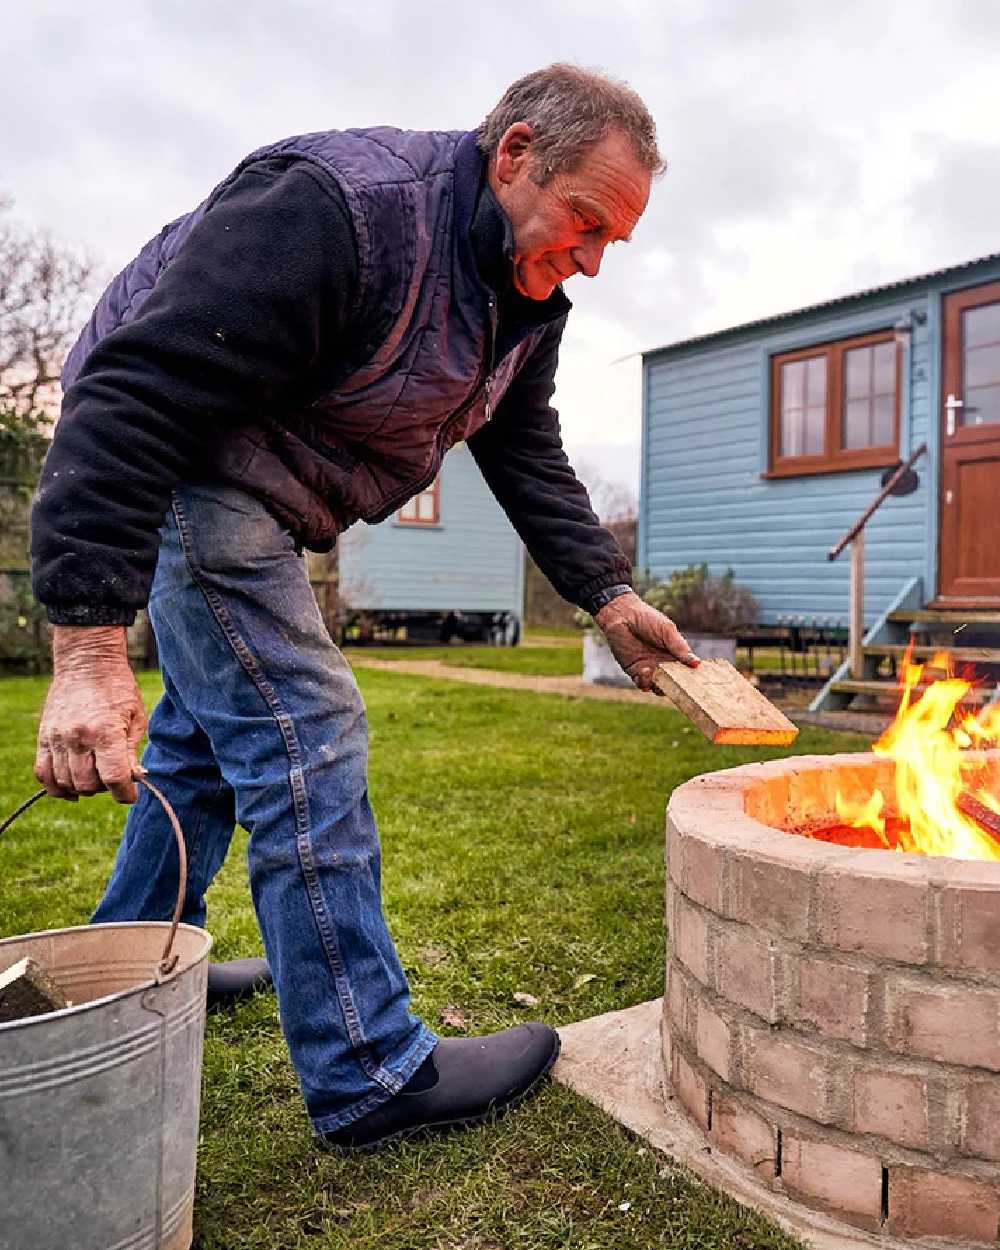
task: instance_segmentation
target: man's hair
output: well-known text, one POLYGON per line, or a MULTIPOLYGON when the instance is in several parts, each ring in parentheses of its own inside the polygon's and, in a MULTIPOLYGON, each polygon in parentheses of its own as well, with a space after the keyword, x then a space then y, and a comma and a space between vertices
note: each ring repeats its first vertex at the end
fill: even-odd
POLYGON ((489 158, 495 155, 500 139, 512 124, 526 122, 533 131, 532 148, 535 161, 532 177, 543 185, 553 173, 573 170, 589 147, 616 129, 628 138, 640 163, 655 175, 664 171, 666 164, 658 149, 654 120, 639 95, 624 83, 597 72, 559 62, 525 76, 513 83, 477 130, 477 145, 489 158))

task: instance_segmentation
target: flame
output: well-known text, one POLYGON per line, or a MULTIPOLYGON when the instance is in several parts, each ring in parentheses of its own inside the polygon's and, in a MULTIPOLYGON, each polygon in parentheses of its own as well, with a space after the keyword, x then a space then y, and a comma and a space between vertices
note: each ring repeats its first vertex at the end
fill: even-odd
POLYGON ((912 642, 903 660, 900 702, 893 722, 872 748, 876 754, 895 761, 895 793, 890 798, 877 789, 867 800, 853 802, 836 794, 836 809, 842 820, 853 827, 872 829, 884 845, 903 851, 965 859, 1000 860, 1000 843, 958 807, 959 795, 975 798, 993 813, 1000 814, 1000 800, 981 784, 982 767, 968 757, 970 747, 980 750, 996 746, 1000 737, 1000 704, 987 708, 978 717, 959 710, 974 682, 956 675, 952 659, 945 651, 935 655, 929 665, 912 663, 912 642), (892 822, 897 835, 893 843, 887 836, 887 814, 899 817, 892 822), (930 670, 943 671, 945 677, 925 682, 925 675, 930 670))

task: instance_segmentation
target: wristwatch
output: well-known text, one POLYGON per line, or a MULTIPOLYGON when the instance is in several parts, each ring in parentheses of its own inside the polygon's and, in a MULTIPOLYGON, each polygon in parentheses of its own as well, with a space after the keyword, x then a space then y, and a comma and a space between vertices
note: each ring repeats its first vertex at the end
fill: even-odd
POLYGON ((609 586, 592 595, 585 606, 585 610, 593 617, 606 605, 624 594, 633 593, 633 586, 622 583, 609 586))

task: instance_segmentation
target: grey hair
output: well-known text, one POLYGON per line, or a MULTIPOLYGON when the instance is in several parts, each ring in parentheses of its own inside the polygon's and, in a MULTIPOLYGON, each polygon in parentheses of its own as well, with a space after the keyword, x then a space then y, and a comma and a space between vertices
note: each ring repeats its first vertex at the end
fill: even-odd
POLYGON ((559 62, 514 81, 477 130, 477 145, 484 154, 493 158, 501 139, 511 125, 524 121, 533 131, 534 180, 543 184, 553 173, 571 171, 579 162, 586 150, 613 130, 620 130, 630 141, 641 164, 653 174, 663 173, 667 164, 658 150, 655 125, 651 114, 637 93, 624 83, 597 72, 559 62))

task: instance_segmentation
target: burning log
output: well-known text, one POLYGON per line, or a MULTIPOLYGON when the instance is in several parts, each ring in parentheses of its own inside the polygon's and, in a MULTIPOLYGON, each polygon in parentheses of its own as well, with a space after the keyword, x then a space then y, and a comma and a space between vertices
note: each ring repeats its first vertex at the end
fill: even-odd
POLYGON ((0 1023, 6 1023, 63 1009, 72 1005, 48 974, 32 959, 24 958, 0 974, 0 1023))
POLYGON ((961 793, 956 800, 956 807, 960 811, 997 842, 1000 843, 1000 814, 996 813, 984 803, 973 795, 966 791, 961 793))

